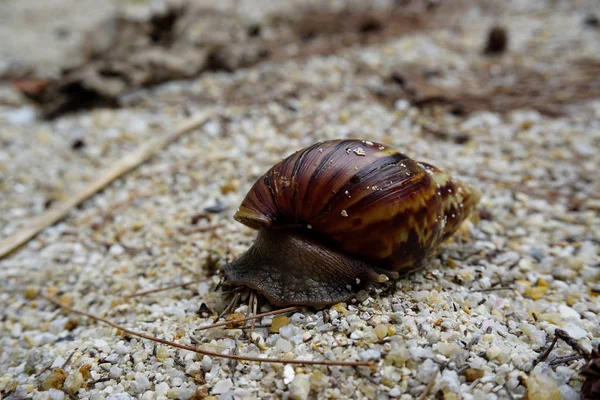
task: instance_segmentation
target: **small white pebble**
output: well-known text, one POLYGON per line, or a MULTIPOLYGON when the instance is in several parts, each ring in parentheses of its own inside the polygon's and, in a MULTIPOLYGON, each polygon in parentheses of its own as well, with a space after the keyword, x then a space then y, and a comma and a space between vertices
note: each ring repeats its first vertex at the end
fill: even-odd
POLYGON ((131 381, 130 388, 136 393, 142 393, 147 390, 151 389, 151 384, 148 378, 145 374, 140 372, 136 372, 135 374, 135 378, 132 383, 131 381))
POLYGON ((292 366, 292 365, 289 364, 284 367, 283 378, 283 380, 285 384, 290 384, 293 380, 295 376, 295 372, 292 366))
POLYGON ((163 396, 167 393, 170 388, 168 384, 165 382, 161 382, 155 386, 155 390, 157 397, 159 396, 163 396))
POLYGON ((109 376, 114 379, 116 379, 120 377, 122 373, 122 372, 121 368, 115 365, 111 367, 109 371, 109 376))
POLYGON ((573 339, 578 340, 579 340, 587 336, 587 331, 572 323, 567 323, 562 329, 570 335, 573 339))
POLYGON ((64 383, 64 387, 71 393, 76 393, 82 386, 84 382, 83 375, 79 370, 75 369, 68 375, 64 383))
POLYGON ((291 344, 288 340, 281 338, 277 340, 276 344, 276 348, 282 352, 287 352, 291 350, 292 348, 291 344))
POLYGON ((279 329, 279 333, 282 338, 289 339, 294 335, 295 331, 295 327, 292 325, 288 325, 284 326, 279 329))
POLYGON ((60 368, 65 363, 65 359, 63 357, 59 356, 54 360, 54 361, 50 368, 52 369, 56 368, 60 368))
POLYGON ((114 255, 122 255, 125 251, 124 247, 118 244, 115 244, 111 246, 109 250, 109 254, 114 255))
POLYGON ((216 383, 213 387, 211 391, 211 394, 223 394, 229 392, 233 387, 233 383, 231 379, 224 379, 226 380, 221 380, 216 383))
POLYGON ((497 346, 494 345, 489 348, 488 348, 486 352, 486 356, 488 360, 493 360, 497 358, 502 352, 501 348, 497 346))
POLYGON ((212 360, 210 357, 206 356, 204 356, 202 360, 202 369, 205 371, 210 371, 210 370, 212 366, 212 360))
POLYGON ((570 319, 578 320, 582 318, 581 317, 579 313, 572 308, 566 305, 563 304, 558 306, 561 315, 565 320, 570 319))
POLYGON ((133 398, 128 394, 126 393, 115 393, 117 394, 113 394, 108 397, 107 400, 129 400, 133 398))
POLYGON ((581 398, 578 392, 569 386, 570 385, 565 384, 560 386, 559 389, 560 396, 562 400, 580 400, 580 397, 581 398))
POLYGON ((290 400, 307 400, 310 390, 310 376, 306 374, 298 374, 292 381, 289 388, 290 390, 290 400))
POLYGON ((48 391, 49 397, 52 400, 62 400, 65 398, 65 394, 63 391, 53 388, 52 388, 48 391))
POLYGON ((373 349, 369 349, 359 353, 360 358, 365 361, 372 360, 379 360, 381 357, 381 352, 377 350, 373 349))

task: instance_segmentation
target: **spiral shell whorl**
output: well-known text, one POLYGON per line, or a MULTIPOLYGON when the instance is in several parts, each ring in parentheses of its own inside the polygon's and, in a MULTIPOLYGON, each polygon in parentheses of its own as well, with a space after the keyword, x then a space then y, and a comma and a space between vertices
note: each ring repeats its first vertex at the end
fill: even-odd
POLYGON ((401 271, 417 265, 434 251, 438 244, 453 233, 472 210, 478 199, 478 193, 469 186, 450 177, 431 165, 414 161, 396 150, 381 144, 357 140, 336 140, 316 144, 293 154, 274 166, 256 182, 242 203, 234 218, 253 229, 268 228, 273 229, 295 227, 334 248, 354 256, 363 261, 393 271, 401 271))

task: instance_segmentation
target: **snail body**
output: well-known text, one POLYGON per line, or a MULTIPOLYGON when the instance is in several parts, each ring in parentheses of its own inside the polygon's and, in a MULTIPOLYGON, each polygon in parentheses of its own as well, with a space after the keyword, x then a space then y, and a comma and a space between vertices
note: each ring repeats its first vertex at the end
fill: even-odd
POLYGON ((260 292, 276 305, 325 305, 345 300, 352 296, 369 281, 381 282, 417 268, 423 260, 432 255, 440 243, 452 235, 475 208, 480 196, 476 189, 449 176, 432 165, 415 161, 389 146, 360 140, 334 140, 314 144, 289 156, 272 167, 251 188, 234 216, 235 220, 258 231, 257 239, 250 249, 236 260, 223 267, 224 278, 231 284, 248 286, 260 292))

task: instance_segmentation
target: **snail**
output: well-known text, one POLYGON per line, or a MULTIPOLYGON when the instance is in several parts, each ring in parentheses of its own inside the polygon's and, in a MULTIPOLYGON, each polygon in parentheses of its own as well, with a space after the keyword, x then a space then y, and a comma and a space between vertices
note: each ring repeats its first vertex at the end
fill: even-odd
POLYGON ((281 306, 294 305, 322 306, 348 300, 369 282, 384 282, 418 268, 425 259, 433 254, 439 244, 452 235, 475 208, 480 198, 478 190, 467 184, 456 180, 432 165, 416 161, 388 146, 363 140, 331 140, 317 143, 294 153, 272 167, 252 186, 234 216, 235 220, 258 231, 256 241, 243 255, 222 267, 225 280, 232 285, 247 286, 261 293, 273 304, 281 306))

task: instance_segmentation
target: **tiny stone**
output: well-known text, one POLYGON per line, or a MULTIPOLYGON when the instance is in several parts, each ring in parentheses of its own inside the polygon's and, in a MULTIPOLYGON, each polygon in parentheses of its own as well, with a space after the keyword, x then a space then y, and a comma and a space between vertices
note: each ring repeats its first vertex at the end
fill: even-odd
POLYGON ((133 382, 131 382, 131 388, 134 392, 139 393, 141 393, 145 391, 150 389, 152 385, 151 384, 148 378, 145 374, 138 372, 135 373, 135 378, 133 382))
POLYGON ((365 396, 369 399, 373 399, 373 400, 377 398, 377 390, 375 386, 370 384, 367 384, 363 386, 362 385, 361 390, 365 396))
POLYGON ((67 377, 64 383, 64 387, 72 394, 75 394, 82 386, 84 382, 83 375, 79 370, 75 370, 70 373, 67 377))
POLYGON ((306 374, 297 374, 294 378, 290 384, 290 400, 303 400, 307 399, 309 394, 310 388, 310 376, 306 374))
POLYGON ((36 111, 34 107, 30 106, 24 106, 13 110, 8 113, 6 117, 6 121, 9 125, 22 126, 28 125, 33 123, 36 119, 36 111))
POLYGON ((92 367, 92 365, 90 364, 86 364, 79 368, 79 373, 80 371, 84 380, 90 379, 91 376, 90 371, 92 367))
POLYGON ((527 390, 527 400, 560 400, 561 396, 556 383, 551 377, 541 374, 535 374, 528 377, 526 382, 527 390))
POLYGON ((117 344, 114 349, 115 353, 119 354, 120 355, 128 354, 130 351, 129 347, 125 345, 126 344, 120 342, 120 343, 117 344))
POLYGON ((357 293, 356 297, 357 301, 361 303, 368 299, 368 294, 365 290, 361 290, 357 293))
POLYGON ((83 139, 79 138, 76 138, 71 144, 71 148, 74 150, 80 150, 85 147, 85 142, 83 139))
POLYGON ((289 324, 289 319, 287 316, 283 315, 279 315, 279 316, 274 317, 271 325, 269 329, 270 333, 279 333, 281 327, 283 327, 289 324))
POLYGON ((241 327, 245 325, 245 321, 237 321, 244 318, 245 318, 245 314, 241 313, 233 313, 226 318, 226 321, 233 321, 225 326, 229 329, 232 329, 241 327))
POLYGON ((156 354, 156 358, 157 360, 162 362, 166 360, 169 356, 169 352, 168 351, 165 347, 161 346, 160 345, 157 349, 156 354))
POLYGON ((565 332, 575 340, 579 340, 587 336, 587 332, 583 329, 576 325, 571 323, 569 323, 562 327, 565 332))
POLYGON ((210 357, 206 356, 204 356, 202 360, 202 369, 205 371, 210 371, 210 370, 212 367, 212 360, 210 357))
POLYGON ((290 384, 293 380, 295 376, 295 371, 291 364, 289 364, 284 367, 283 376, 283 383, 287 385, 288 384, 290 384))
POLYGON ((171 381, 171 386, 176 387, 180 387, 182 385, 183 381, 180 377, 173 377, 171 381))
POLYGON ((570 307, 563 304, 559 306, 559 311, 562 317, 566 320, 571 318, 577 320, 581 319, 581 317, 579 313, 570 307))
POLYGON ((126 393, 116 393, 118 394, 113 394, 108 397, 107 400, 129 400, 133 398, 128 394, 126 393))
POLYGON ((53 343, 59 338, 56 335, 48 332, 45 332, 34 336, 34 342, 36 346, 42 346, 48 344, 53 343))
POLYGON ((110 246, 109 253, 112 255, 122 255, 125 251, 124 247, 118 244, 117 244, 110 246))
POLYGON ((484 51, 484 54, 489 55, 497 55, 503 53, 506 49, 508 45, 508 34, 506 28, 502 26, 495 26, 490 29, 484 51))
POLYGON ((161 382, 155 386, 155 391, 157 396, 164 396, 167 392, 169 389, 169 385, 165 382, 161 382))
POLYGON ((545 286, 537 286, 533 287, 529 287, 525 289, 525 296, 530 298, 534 300, 538 300, 544 297, 544 296, 547 292, 549 288, 545 286))
POLYGON ((459 398, 457 394, 460 392, 460 380, 456 371, 445 369, 441 374, 442 376, 439 382, 440 388, 444 394, 444 399, 454 399, 458 400, 459 398))
MULTIPOLYGON (((385 366, 382 373, 383 377, 389 380, 392 384, 389 388, 394 386, 396 382, 400 381, 402 377, 402 375, 396 367, 392 366, 385 366)), ((387 383, 386 386, 388 386, 387 383)))
POLYGON ((156 396, 154 391, 147 391, 141 396, 141 400, 153 400, 156 396))
POLYGON ((438 351, 441 354, 447 357, 449 357, 461 351, 461 347, 458 344, 454 343, 447 343, 441 342, 434 345, 434 350, 438 351))
POLYGON ((27 286, 24 291, 24 295, 25 299, 30 300, 35 299, 33 298, 37 297, 39 291, 38 287, 32 286, 27 286))
POLYGON ((581 397, 580 397, 579 393, 569 386, 570 385, 564 384, 566 385, 561 385, 559 388, 560 395, 561 400, 580 400, 581 397))
POLYGON ((473 382, 478 379, 482 378, 484 375, 484 371, 477 369, 473 368, 469 368, 465 370, 465 377, 468 383, 469 382, 473 382))
POLYGON ((282 352, 288 352, 292 349, 292 345, 291 344, 288 340, 281 338, 277 340, 276 344, 276 348, 282 352))
POLYGON ((60 356, 55 359, 50 368, 52 369, 59 368, 65 363, 65 359, 62 357, 60 356))
POLYGON ((319 370, 315 370, 310 376, 310 385, 311 389, 317 392, 321 390, 327 385, 329 381, 329 377, 319 370))
POLYGON ((65 393, 61 390, 55 389, 53 388, 48 391, 49 396, 51 400, 63 400, 65 397, 65 393))
POLYGON ((372 360, 377 360, 381 358, 381 352, 377 350, 373 349, 369 349, 369 350, 362 351, 359 355, 361 359, 365 361, 372 360))
POLYGON ((497 346, 492 346, 486 350, 486 358, 489 360, 493 360, 497 358, 502 352, 502 350, 497 346))
POLYGON ((559 326, 563 324, 563 319, 560 313, 554 312, 550 312, 548 313, 543 313, 538 316, 538 319, 542 321, 546 321, 559 326))
POLYGON ((364 336, 364 332, 359 330, 355 330, 350 334, 350 338, 354 340, 358 340, 363 338, 364 336))
POLYGON ((374 329, 374 331, 377 337, 381 340, 385 338, 388 334, 388 329, 387 325, 383 324, 378 324, 374 329))
POLYGON ((281 328, 280 328, 279 332, 280 336, 284 338, 289 340, 290 339, 293 337, 296 329, 295 328, 293 325, 287 325, 281 328))
POLYGON ((385 377, 383 377, 381 381, 381 382, 383 385, 391 388, 395 386, 396 382, 395 383, 392 379, 385 377))
POLYGON ((58 389, 62 389, 67 376, 66 372, 63 369, 57 368, 52 370, 49 376, 46 378, 41 387, 45 391, 49 390, 52 388, 58 389))
POLYGON ((216 383, 213 387, 211 391, 212 394, 223 394, 229 392, 233 387, 233 383, 231 379, 224 379, 226 380, 221 380, 216 383))
POLYGON ((121 375, 122 373, 122 369, 119 367, 115 365, 110 368, 109 373, 110 377, 114 379, 118 379, 121 375))

